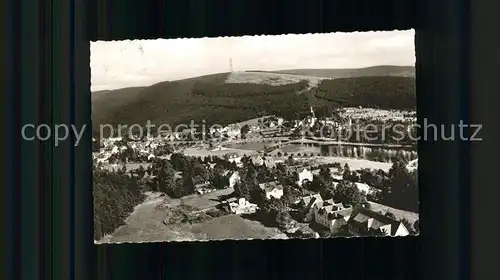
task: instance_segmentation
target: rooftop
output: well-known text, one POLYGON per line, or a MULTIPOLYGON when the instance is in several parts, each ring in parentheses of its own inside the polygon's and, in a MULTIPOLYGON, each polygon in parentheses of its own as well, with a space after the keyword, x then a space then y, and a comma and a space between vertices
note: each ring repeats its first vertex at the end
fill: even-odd
POLYGON ((278 183, 273 181, 274 182, 268 182, 259 184, 259 187, 263 190, 267 192, 271 191, 275 189, 282 190, 283 188, 283 186, 279 184, 278 183))
POLYGON ((363 207, 356 210, 351 217, 350 221, 354 221, 358 223, 368 223, 370 219, 374 219, 368 224, 370 228, 377 229, 383 226, 387 225, 391 225, 391 235, 394 235, 398 228, 401 222, 386 216, 382 214, 363 207))

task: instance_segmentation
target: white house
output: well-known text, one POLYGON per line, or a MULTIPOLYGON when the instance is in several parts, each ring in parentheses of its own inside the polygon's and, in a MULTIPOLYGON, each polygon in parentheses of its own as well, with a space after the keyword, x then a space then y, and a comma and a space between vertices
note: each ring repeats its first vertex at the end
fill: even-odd
POLYGON ((278 184, 275 182, 266 182, 268 183, 263 183, 259 184, 259 186, 265 193, 267 199, 271 199, 271 197, 273 197, 277 199, 280 199, 283 195, 283 186, 278 184))
POLYGON ((360 191, 365 193, 368 194, 372 194, 376 191, 378 191, 379 190, 375 189, 368 185, 364 183, 357 182, 355 183, 357 187, 360 191))
POLYGON ((409 171, 412 171, 418 169, 418 159, 416 159, 411 161, 406 165, 408 166, 406 166, 409 171))
POLYGON ((222 129, 222 132, 227 134, 228 137, 232 139, 237 138, 239 138, 241 135, 241 128, 237 125, 228 125, 222 129))
POLYGON ((210 135, 215 135, 219 133, 221 133, 221 132, 223 129, 219 126, 213 126, 209 128, 209 131, 210 135))
POLYGON ((252 155, 251 154, 250 158, 253 164, 253 165, 258 166, 262 166, 264 164, 264 160, 263 159, 260 155, 256 154, 252 155))
POLYGON ((278 117, 277 120, 278 127, 279 126, 283 125, 284 121, 284 119, 280 117, 278 117))
POLYGON ((243 198, 239 198, 236 202, 236 198, 234 198, 228 201, 229 207, 231 212, 235 214, 249 214, 254 213, 257 209, 257 205, 249 202, 243 198))
POLYGON ((298 172, 298 176, 299 178, 297 183, 300 187, 305 181, 309 181, 312 182, 313 180, 313 173, 309 170, 306 168, 305 168, 298 172))
POLYGON ((237 172, 230 173, 228 180, 229 182, 229 186, 230 188, 234 187, 235 184, 239 182, 240 182, 241 179, 239 175, 239 172, 235 171, 237 172))
POLYGON ((275 168, 276 168, 276 164, 273 158, 266 158, 264 161, 264 165, 268 168, 270 169, 275 168))

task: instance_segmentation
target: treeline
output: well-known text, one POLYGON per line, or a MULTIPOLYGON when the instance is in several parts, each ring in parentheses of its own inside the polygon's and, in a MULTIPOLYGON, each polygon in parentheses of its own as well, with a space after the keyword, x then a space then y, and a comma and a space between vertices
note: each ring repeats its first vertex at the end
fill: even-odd
POLYGON ((93 192, 94 202, 93 206, 94 220, 94 239, 98 240, 107 234, 111 234, 115 229, 124 224, 124 221, 133 210, 135 206, 141 203, 145 198, 141 191, 140 183, 136 178, 125 175, 123 171, 113 172, 94 167, 93 174, 93 192))
POLYGON ((340 78, 328 80, 322 80, 318 86, 315 96, 316 98, 336 103, 342 106, 358 106, 383 109, 416 109, 416 95, 415 78, 411 77, 381 76, 375 76, 371 77, 340 78))

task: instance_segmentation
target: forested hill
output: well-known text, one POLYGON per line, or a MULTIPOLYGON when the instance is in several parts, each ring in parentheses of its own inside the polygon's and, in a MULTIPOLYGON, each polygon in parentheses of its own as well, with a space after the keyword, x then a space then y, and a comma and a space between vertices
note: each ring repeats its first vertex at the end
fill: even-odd
POLYGON ((308 80, 302 76, 296 81, 285 84, 273 85, 253 82, 237 83, 226 83, 229 72, 176 81, 164 82, 147 87, 129 88, 93 93, 92 116, 94 130, 99 130, 99 124, 144 124, 149 120, 154 124, 188 124, 191 120, 198 122, 205 120, 207 124, 217 123, 223 125, 246 120, 265 115, 274 114, 289 118, 299 118, 308 114, 310 106, 316 107, 321 106, 333 107, 344 106, 358 106, 388 109, 415 109, 415 77, 381 76, 342 78, 322 80, 312 89, 308 80))

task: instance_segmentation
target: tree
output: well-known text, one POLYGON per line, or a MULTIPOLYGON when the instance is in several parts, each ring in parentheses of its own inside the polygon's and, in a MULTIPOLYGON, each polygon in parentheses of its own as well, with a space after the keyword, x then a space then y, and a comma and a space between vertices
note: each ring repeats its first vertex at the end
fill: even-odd
POLYGON ((332 184, 328 184, 320 193, 321 197, 325 200, 331 199, 335 197, 335 186, 332 184))
POLYGON ((396 216, 391 212, 387 211, 385 214, 386 217, 388 217, 392 219, 396 219, 396 216))
POLYGON ((230 165, 229 169, 235 171, 239 168, 238 167, 235 161, 232 161, 230 165))
POLYGON ((240 197, 243 197, 248 200, 251 200, 252 196, 252 192, 258 188, 258 184, 255 169, 251 168, 251 164, 249 169, 248 169, 246 174, 242 173, 241 174, 243 175, 238 183, 235 184, 234 189, 236 195, 240 197))
POLYGON ((325 189, 327 184, 325 180, 323 180, 323 178, 317 175, 313 175, 313 180, 312 182, 308 182, 308 184, 305 184, 305 187, 309 190, 315 192, 321 192, 325 189))
POLYGON ((337 184, 334 194, 334 198, 335 198, 345 204, 349 204, 353 206, 353 207, 357 206, 362 205, 367 202, 366 195, 360 191, 355 183, 349 182, 344 180, 337 184))
POLYGON ((283 197, 281 198, 286 205, 291 205, 301 196, 301 192, 299 190, 288 185, 285 185, 283 191, 283 197))
POLYGON ((330 107, 326 105, 324 105, 317 108, 315 108, 314 112, 316 117, 319 119, 323 119, 326 118, 331 117, 332 111, 330 107))
POLYGON ((260 205, 259 210, 260 215, 265 221, 282 228, 287 226, 286 225, 290 222, 291 218, 287 209, 287 206, 284 201, 271 197, 271 199, 266 200, 260 205))
POLYGON ((326 183, 330 183, 332 180, 331 172, 329 168, 327 167, 321 167, 319 173, 319 177, 326 183))
POLYGON ((250 131, 250 128, 248 124, 245 124, 240 130, 240 131, 242 138, 245 138, 247 133, 250 131))
POLYGON ((228 186, 229 186, 229 179, 218 172, 213 172, 212 177, 210 180, 211 183, 214 188, 218 189, 222 189, 228 186))
POLYGON ((296 186, 298 186, 297 183, 299 179, 299 176, 297 172, 298 171, 294 171, 289 174, 286 175, 284 180, 285 185, 296 186))
POLYGON ((112 233, 115 229, 124 224, 124 221, 137 205, 143 201, 145 197, 141 192, 140 184, 136 180, 125 175, 121 175, 118 173, 97 168, 93 168, 93 192, 94 202, 93 206, 94 218, 94 240, 100 240, 104 235, 112 233))
POLYGON ((175 173, 170 162, 166 160, 156 159, 151 165, 148 170, 151 175, 155 176, 154 180, 149 184, 151 191, 158 191, 163 192, 169 194, 171 193, 174 187, 174 179, 175 173))
POLYGON ((171 155, 170 160, 171 163, 174 169, 180 171, 184 172, 187 171, 188 164, 186 156, 180 153, 175 153, 171 155))
POLYGON ((174 151, 174 150, 171 145, 165 144, 160 146, 155 150, 155 155, 158 156, 166 156, 173 153, 174 151))
POLYGON ((389 171, 387 180, 384 179, 382 191, 380 194, 380 198, 383 203, 389 205, 402 209, 417 212, 419 207, 418 202, 418 180, 417 171, 409 172, 403 160, 396 160, 389 171))
POLYGON ((278 157, 281 157, 282 155, 281 151, 280 153, 279 151, 277 154, 278 157))
POLYGON ((184 175, 183 173, 183 175, 182 179, 177 181, 178 182, 174 182, 173 189, 169 194, 173 197, 178 198, 191 194, 195 192, 194 182, 192 177, 184 175))
POLYGON ((144 165, 140 165, 136 172, 137 175, 138 173, 139 178, 143 178, 146 172, 143 166, 144 165))
POLYGON ((419 221, 418 219, 414 222, 413 227, 416 233, 419 233, 420 231, 419 221))

